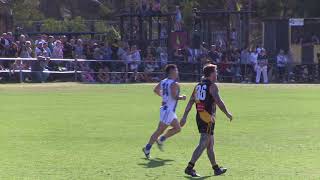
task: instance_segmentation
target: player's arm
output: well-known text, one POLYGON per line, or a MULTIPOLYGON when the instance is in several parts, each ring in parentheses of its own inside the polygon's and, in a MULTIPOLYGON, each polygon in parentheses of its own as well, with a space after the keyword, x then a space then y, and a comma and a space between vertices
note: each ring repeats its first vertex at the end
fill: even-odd
POLYGON ((218 86, 216 84, 212 84, 214 85, 211 85, 210 89, 210 93, 211 93, 216 103, 222 112, 224 112, 226 116, 231 120, 229 121, 232 121, 232 117, 233 118, 231 113, 230 113, 226 107, 224 102, 221 98, 219 92, 218 86))
POLYGON ((176 82, 174 83, 172 83, 171 88, 170 86, 171 90, 172 98, 178 100, 186 100, 186 96, 185 95, 181 95, 181 97, 178 92, 179 92, 180 87, 178 83, 176 82))
POLYGON ((156 94, 161 97, 162 96, 161 93, 161 87, 159 86, 161 86, 159 82, 154 88, 154 90, 153 90, 155 94, 156 94))
POLYGON ((184 115, 183 116, 180 122, 180 125, 182 128, 185 124, 187 120, 188 115, 190 111, 191 110, 194 103, 195 103, 194 92, 193 92, 187 105, 185 109, 184 115))

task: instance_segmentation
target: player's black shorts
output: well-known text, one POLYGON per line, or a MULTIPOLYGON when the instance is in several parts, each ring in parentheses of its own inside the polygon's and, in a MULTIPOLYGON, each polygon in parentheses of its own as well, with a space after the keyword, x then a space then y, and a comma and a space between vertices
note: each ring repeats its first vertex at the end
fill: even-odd
POLYGON ((215 123, 209 123, 209 124, 202 120, 201 119, 201 118, 197 116, 196 119, 199 132, 200 133, 204 133, 212 135, 214 134, 215 123))

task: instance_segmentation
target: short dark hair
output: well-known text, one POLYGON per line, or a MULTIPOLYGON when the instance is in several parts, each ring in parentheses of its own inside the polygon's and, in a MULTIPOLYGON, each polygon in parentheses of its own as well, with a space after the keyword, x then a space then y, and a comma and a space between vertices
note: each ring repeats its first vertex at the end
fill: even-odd
POLYGON ((168 64, 168 66, 167 64, 165 68, 165 72, 168 76, 170 73, 170 71, 178 67, 174 64, 168 64))
POLYGON ((205 77, 208 77, 212 74, 210 73, 216 72, 217 68, 217 66, 213 64, 209 64, 207 65, 203 68, 203 72, 205 77))

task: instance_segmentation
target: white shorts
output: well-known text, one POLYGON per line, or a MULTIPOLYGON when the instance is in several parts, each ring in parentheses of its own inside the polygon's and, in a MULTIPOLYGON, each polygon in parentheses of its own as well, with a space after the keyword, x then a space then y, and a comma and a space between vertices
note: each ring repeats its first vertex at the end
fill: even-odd
POLYGON ((160 121, 167 125, 171 125, 172 121, 178 118, 177 117, 177 116, 175 112, 171 110, 164 110, 163 106, 161 109, 160 107, 160 121))

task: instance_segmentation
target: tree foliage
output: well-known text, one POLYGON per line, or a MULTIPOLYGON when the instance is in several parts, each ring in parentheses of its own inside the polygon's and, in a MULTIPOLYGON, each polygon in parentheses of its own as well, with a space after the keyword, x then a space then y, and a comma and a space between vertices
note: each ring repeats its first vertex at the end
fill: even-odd
POLYGON ((63 21, 52 19, 53 18, 47 19, 45 20, 42 25, 41 30, 45 32, 88 32, 89 30, 88 26, 84 23, 84 19, 83 19, 80 17, 76 17, 73 19, 66 19, 63 21))
POLYGON ((238 5, 244 9, 249 10, 249 5, 251 1, 252 6, 252 10, 256 12, 255 15, 260 18, 273 17, 306 17, 304 18, 313 17, 320 17, 320 0, 311 0, 305 1, 307 0, 180 0, 180 4, 188 5, 186 6, 188 9, 190 4, 196 4, 199 9, 212 10, 220 10, 222 9, 235 10, 238 5))
POLYGON ((40 0, 15 0, 11 2, 11 5, 13 13, 14 20, 18 21, 35 20, 40 20, 44 19, 44 16, 42 12, 40 11, 39 6, 40 0))
MULTIPOLYGON (((250 1, 252 5, 252 10, 256 11, 255 15, 262 18, 269 17, 320 17, 320 0, 242 0, 161 0, 162 8, 164 12, 172 11, 176 5, 181 5, 184 9, 185 20, 190 20, 190 11, 194 7, 205 10, 214 10, 229 9, 234 10, 234 7, 241 7, 245 9, 249 9, 248 5, 250 1)), ((109 17, 110 13, 117 11, 107 0, 85 0, 87 1, 79 0, 12 0, 10 1, 14 16, 14 19, 19 21, 30 20, 42 20, 47 12, 41 12, 38 4, 48 3, 50 8, 58 8, 57 12, 61 10, 59 8, 67 8, 72 13, 71 17, 74 18, 78 16, 86 17, 86 15, 92 14, 89 6, 85 6, 91 4, 93 9, 96 9, 95 14, 99 19, 109 17), (79 7, 87 7, 84 10, 79 7)), ((130 9, 131 6, 138 7, 141 0, 122 0, 124 1, 117 0, 114 5, 118 8, 130 9)))
POLYGON ((259 17, 306 17, 304 18, 313 17, 319 17, 320 15, 320 1, 318 0, 307 0, 309 1, 301 0, 260 0, 254 1, 252 0, 254 8, 254 9, 259 17))
POLYGON ((193 22, 193 18, 192 13, 193 7, 195 7, 199 5, 198 2, 194 1, 186 1, 179 4, 183 7, 183 11, 184 17, 183 15, 185 26, 188 30, 191 30, 192 28, 193 23, 191 22, 193 22))
POLYGON ((42 31, 47 32, 67 32, 68 29, 67 26, 64 25, 64 23, 60 23, 62 22, 57 20, 50 18, 45 20, 44 21, 42 25, 42 31))

